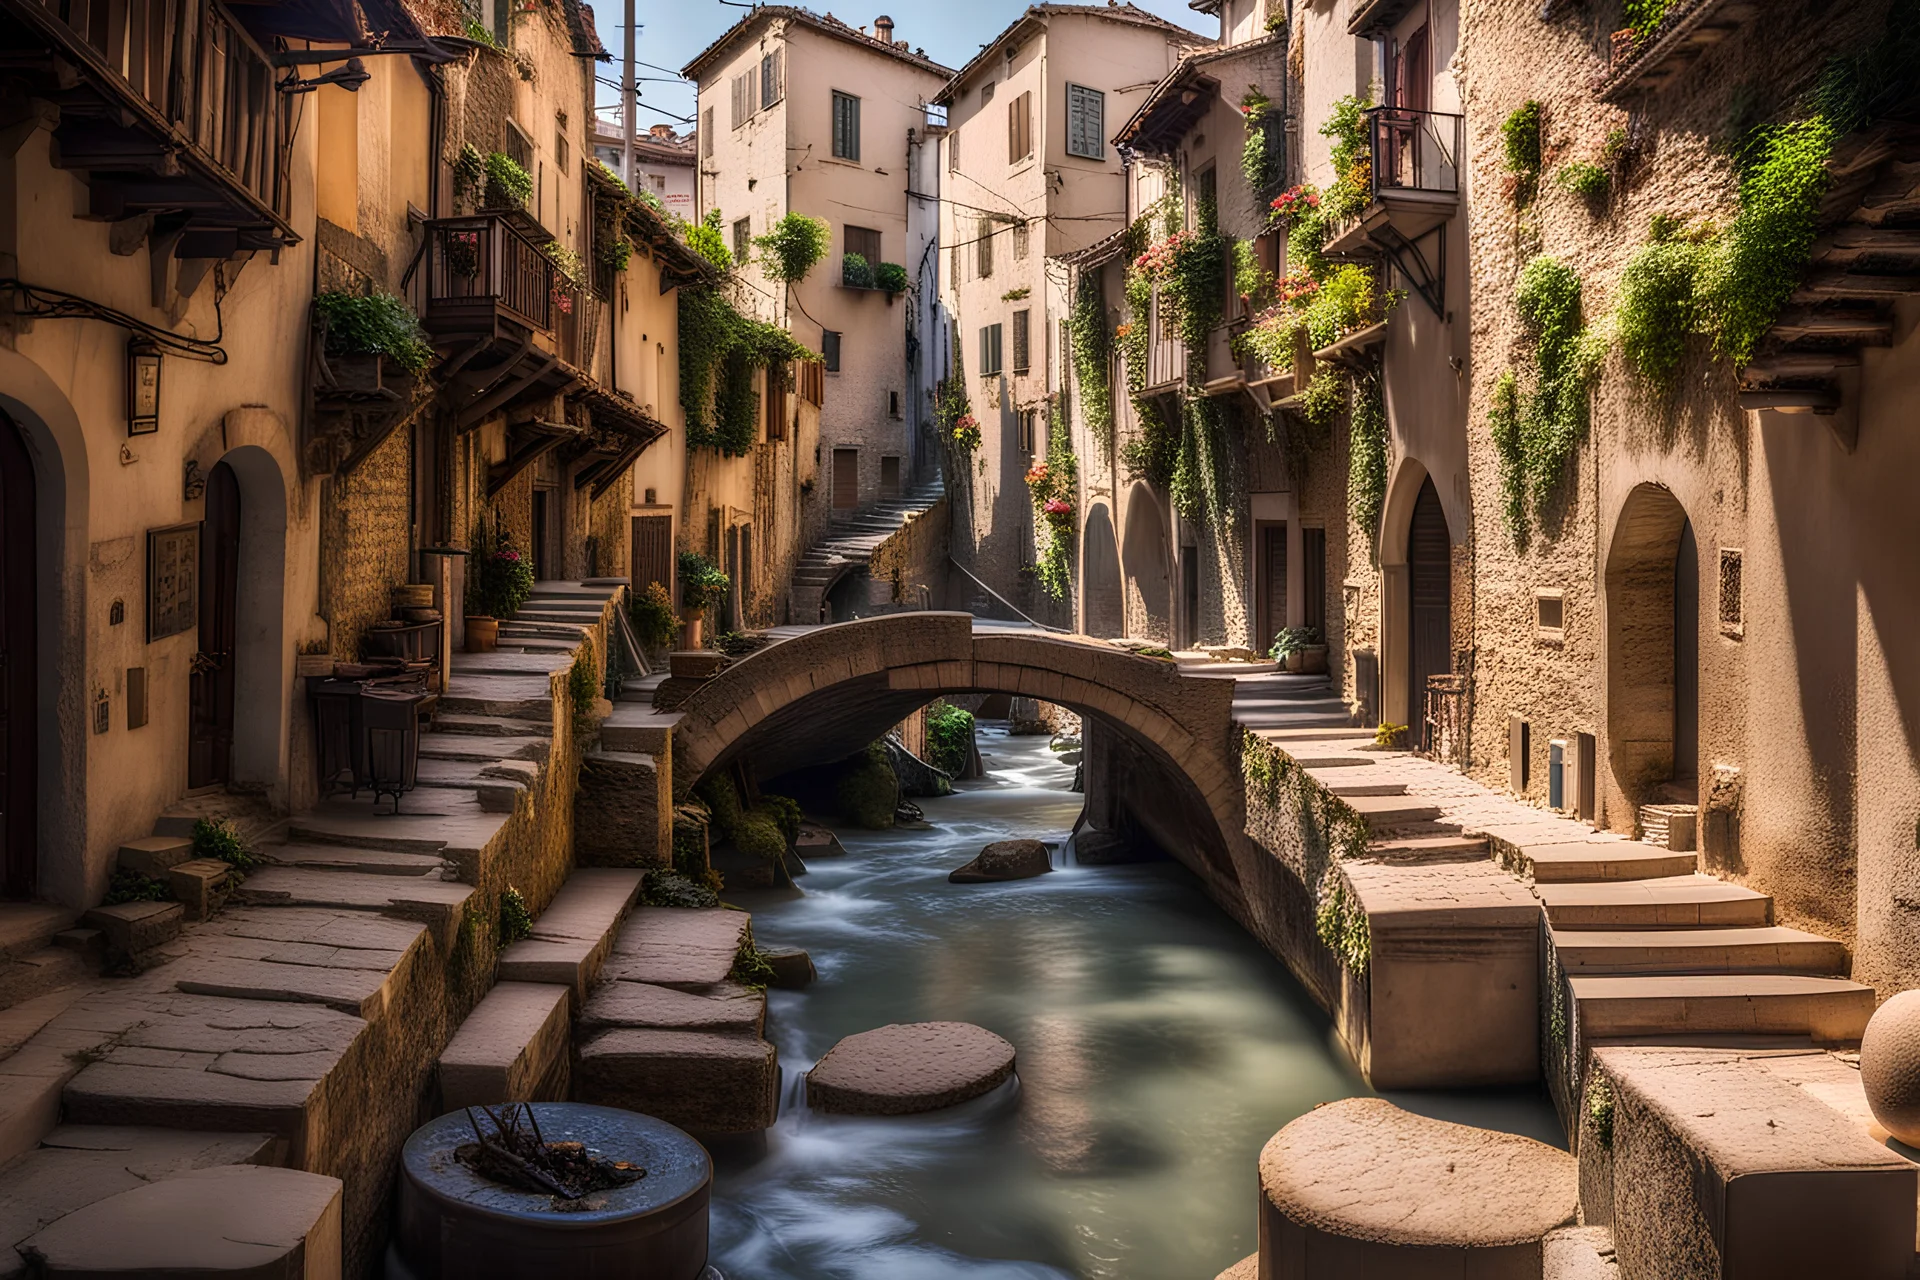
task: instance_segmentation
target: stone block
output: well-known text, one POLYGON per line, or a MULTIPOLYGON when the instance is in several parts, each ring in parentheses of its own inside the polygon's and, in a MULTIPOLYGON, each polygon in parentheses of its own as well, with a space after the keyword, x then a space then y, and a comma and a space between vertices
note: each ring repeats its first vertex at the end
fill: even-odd
POLYGON ((173 898, 181 904, 187 920, 198 921, 206 920, 219 905, 232 868, 228 863, 217 859, 193 859, 170 868, 165 875, 173 898))
POLYGON ((568 1093, 570 1057, 569 988, 563 985, 505 981, 494 987, 460 1026, 438 1061, 442 1113, 468 1106, 506 1102, 564 1100, 568 1093))
POLYGON ((103 1199, 61 1218, 20 1245, 47 1276, 123 1277, 145 1275, 246 1277, 251 1280, 337 1280, 342 1274, 342 1183, 338 1179, 296 1170, 226 1164, 188 1172, 103 1199))
POLYGON ((83 918, 83 924, 99 929, 105 934, 110 951, 124 956, 146 951, 177 936, 184 912, 181 904, 176 902, 134 902, 93 908, 83 918))
POLYGON ((704 650, 689 651, 674 651, 668 654, 669 673, 673 679, 703 681, 718 674, 726 664, 726 656, 718 651, 704 650))
POLYGON ((585 866, 665 867, 671 864, 672 777, 655 756, 607 749, 584 756, 573 801, 576 862, 585 866))
POLYGON ((168 870, 194 858, 192 839, 176 836, 150 836, 128 841, 119 848, 116 860, 118 869, 156 878, 163 878, 168 870))
POLYGON ((1345 864, 1342 869, 1369 919, 1370 950, 1362 1043, 1349 1045, 1374 1088, 1446 1088, 1528 1082, 1538 1077, 1539 905, 1520 883, 1485 860, 1479 862, 1418 864, 1345 864))
POLYGON ((1587 1098, 1588 1119, 1580 1143, 1581 1183, 1590 1190, 1587 1220, 1610 1223, 1621 1274, 1649 1280, 1781 1280, 1814 1276, 1845 1276, 1853 1280, 1904 1280, 1914 1259, 1918 1170, 1885 1145, 1871 1140, 1856 1121, 1769 1068, 1767 1051, 1602 1046, 1593 1052, 1587 1098), (1607 1126, 1594 1126, 1594 1112, 1605 1114, 1607 1126))
POLYGON ((639 870, 608 868, 581 868, 572 875, 533 924, 532 935, 508 947, 499 960, 500 980, 558 984, 571 989, 576 1000, 584 1000, 615 943, 616 933, 638 895, 643 877, 639 870))
POLYGON ((727 980, 740 946, 750 925, 750 917, 743 912, 721 908, 698 910, 641 907, 630 914, 604 970, 607 978, 648 983, 688 990, 704 988, 727 980))
POLYGON ((1259 1273, 1271 1280, 1341 1280, 1362 1276, 1390 1276, 1398 1280, 1515 1280, 1542 1275, 1545 1236, 1574 1220, 1578 1197, 1575 1161, 1566 1153, 1531 1139, 1431 1119, 1407 1112, 1379 1098, 1350 1098, 1318 1108, 1290 1123, 1268 1142, 1260 1157, 1259 1273))
POLYGON ((778 1092, 777 1054, 773 1045, 756 1037, 693 1031, 613 1029, 596 1036, 581 1049, 575 1076, 575 1100, 636 1110, 663 1119, 699 1136, 755 1132, 769 1127, 777 1116, 778 1092))

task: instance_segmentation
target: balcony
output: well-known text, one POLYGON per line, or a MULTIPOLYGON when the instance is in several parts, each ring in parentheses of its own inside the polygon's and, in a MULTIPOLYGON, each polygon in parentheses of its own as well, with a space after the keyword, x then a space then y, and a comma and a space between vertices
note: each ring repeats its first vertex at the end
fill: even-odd
POLYGON ((1464 119, 1461 115, 1393 107, 1377 107, 1366 112, 1370 149, 1370 200, 1365 208, 1326 243, 1327 254, 1340 256, 1384 254, 1405 275, 1413 289, 1437 313, 1444 315, 1445 267, 1443 228, 1459 208, 1460 172, 1464 156, 1464 119), (1431 255, 1422 245, 1431 239, 1431 255))
POLYGON ((88 205, 78 216, 123 224, 139 236, 116 234, 116 252, 152 237, 152 248, 178 258, 216 259, 251 250, 275 250, 298 239, 287 219, 288 185, 284 161, 292 129, 285 95, 277 90, 273 59, 217 0, 8 0, 0 6, 0 41, 10 73, 24 79, 39 108, 40 123, 53 131, 52 163, 63 170, 80 171, 89 188, 88 205))
POLYGON ((423 324, 434 338, 517 337, 522 330, 550 335, 556 326, 558 270, 539 245, 504 214, 489 212, 465 217, 438 219, 428 223, 423 324))
POLYGON ((1682 0, 1668 7, 1658 27, 1644 40, 1636 40, 1630 30, 1615 33, 1609 67, 1593 84, 1595 96, 1612 105, 1629 107, 1675 83, 1702 54, 1723 42, 1761 15, 1765 7, 1750 0, 1682 0))
POLYGON ((1149 393, 1177 390, 1186 381, 1188 353, 1181 341, 1177 323, 1164 310, 1160 287, 1156 286, 1149 320, 1148 367, 1143 387, 1149 393))

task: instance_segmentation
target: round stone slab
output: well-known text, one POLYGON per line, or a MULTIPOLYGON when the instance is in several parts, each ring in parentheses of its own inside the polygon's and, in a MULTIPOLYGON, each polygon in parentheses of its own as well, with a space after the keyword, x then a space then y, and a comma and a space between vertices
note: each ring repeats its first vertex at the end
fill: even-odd
POLYGON ((844 1114, 899 1115, 929 1111, 955 1105, 991 1091, 1013 1074, 1015 1048, 1002 1037, 973 1024, 944 1021, 890 1025, 843 1038, 807 1074, 807 1102, 815 1110, 844 1114))
POLYGON ((1524 1268, 1526 1256, 1535 1259, 1528 1274, 1538 1274, 1542 1237, 1573 1219, 1578 1199, 1577 1164, 1572 1155, 1531 1139, 1421 1117, 1378 1098, 1354 1098, 1322 1106, 1284 1126, 1261 1151, 1262 1254, 1271 1268, 1287 1255, 1341 1260, 1326 1276, 1360 1274, 1356 1267, 1379 1267, 1387 1275, 1413 1251, 1454 1248, 1476 1255, 1509 1255, 1524 1268))

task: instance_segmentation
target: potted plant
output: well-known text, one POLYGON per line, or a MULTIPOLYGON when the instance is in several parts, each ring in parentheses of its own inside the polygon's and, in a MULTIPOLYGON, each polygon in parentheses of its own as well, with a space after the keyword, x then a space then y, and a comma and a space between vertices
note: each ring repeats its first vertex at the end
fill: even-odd
POLYGON ((497 518, 491 534, 484 530, 474 539, 473 580, 468 593, 465 621, 466 648, 467 652, 490 652, 496 647, 499 619, 514 616, 531 592, 534 581, 532 566, 517 550, 504 526, 497 518))
POLYGON ((1309 627, 1288 627, 1281 630, 1272 647, 1271 657, 1292 673, 1326 673, 1328 647, 1322 642, 1319 630, 1309 627))
POLYGON ((397 297, 377 290, 365 294, 331 290, 317 294, 314 301, 316 325, 321 335, 325 387, 319 391, 349 397, 411 399, 414 381, 432 361, 435 351, 407 304, 397 297))
POLYGON ((730 589, 730 578, 706 557, 693 551, 682 551, 677 559, 681 587, 682 613, 686 626, 686 648, 697 649, 702 648, 702 623, 708 606, 722 598, 730 589))

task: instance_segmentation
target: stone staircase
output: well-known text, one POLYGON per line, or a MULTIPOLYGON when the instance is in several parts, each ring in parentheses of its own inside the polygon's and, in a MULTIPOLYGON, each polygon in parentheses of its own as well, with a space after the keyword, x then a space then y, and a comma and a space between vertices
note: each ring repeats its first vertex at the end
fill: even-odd
POLYGON ((168 880, 176 900, 94 909, 77 922, 61 911, 0 917, 1 977, 29 996, 0 1011, 0 1278, 27 1266, 15 1248, 62 1218, 123 1192, 131 1179, 163 1178, 234 1162, 283 1165, 341 1178, 346 1272, 374 1269, 392 1161, 433 1087, 436 1060, 451 1036, 469 1059, 511 1044, 523 1065, 567 1058, 565 1035, 521 1035, 528 986, 555 988, 573 1005, 593 981, 639 888, 639 871, 585 871, 561 886, 568 855, 542 817, 554 740, 572 718, 554 696, 587 629, 600 623, 620 584, 550 584, 536 608, 517 644, 489 654, 455 654, 433 732, 421 735, 419 786, 399 804, 338 795, 290 818, 261 817, 251 797, 197 797, 161 818, 153 836, 127 843, 121 864, 168 880), (259 865, 234 885, 225 864, 193 857, 192 825, 199 816, 238 816, 259 865), (534 937, 501 955, 507 994, 491 995, 497 894, 514 884, 537 913, 534 937), (69 957, 69 981, 35 993, 10 971, 46 954, 69 957), (470 1007, 481 1019, 462 1040, 453 1026, 470 1007), (103 957, 121 977, 96 976, 103 957))
POLYGON ((874 553, 905 526, 934 507, 945 495, 938 480, 896 499, 879 502, 831 520, 826 535, 803 555, 792 572, 789 614, 796 624, 823 622, 828 592, 846 575, 867 570, 874 553))

